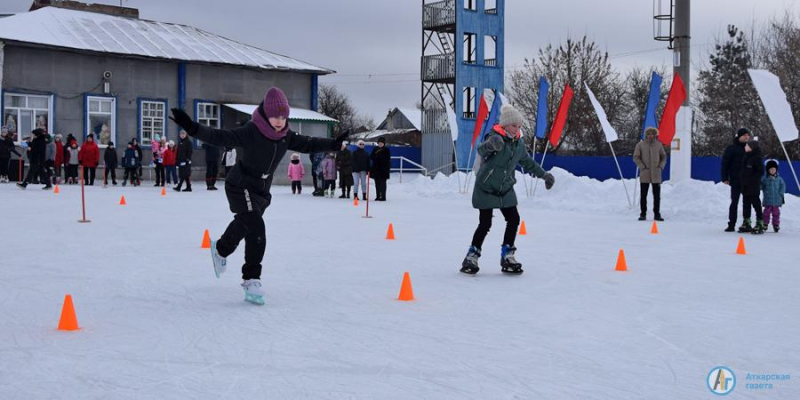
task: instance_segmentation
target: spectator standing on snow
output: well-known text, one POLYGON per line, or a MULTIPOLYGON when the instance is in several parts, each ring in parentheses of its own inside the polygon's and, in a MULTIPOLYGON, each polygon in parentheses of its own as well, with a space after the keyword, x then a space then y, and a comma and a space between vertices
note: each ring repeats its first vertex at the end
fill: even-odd
POLYGON ((143 151, 142 151, 137 138, 133 138, 132 141, 133 147, 136 152, 137 158, 137 163, 138 167, 136 173, 136 177, 137 181, 136 184, 138 187, 141 183, 141 179, 143 175, 143 151))
POLYGON ((115 187, 117 185, 116 178, 116 174, 115 170, 118 165, 118 157, 113 142, 109 141, 107 146, 104 152, 104 174, 103 187, 106 187, 108 184, 108 178, 110 174, 112 179, 112 183, 115 187))
POLYGON ((80 163, 84 169, 84 180, 86 185, 93 186, 95 179, 96 169, 99 164, 100 156, 99 149, 94 140, 94 134, 90 133, 81 147, 78 155, 80 163))
POLYGON ((321 169, 322 167, 323 178, 324 182, 323 185, 325 192, 326 197, 334 198, 335 192, 336 168, 335 152, 329 152, 325 159, 322 162, 321 169))
POLYGON ((193 150, 192 144, 185 130, 181 130, 179 137, 180 137, 176 159, 178 165, 179 181, 177 186, 173 188, 176 191, 181 191, 181 188, 184 182, 186 182, 186 188, 182 190, 185 192, 191 192, 191 162, 193 150))
POLYGON ((321 165, 326 156, 326 152, 316 152, 309 156, 311 161, 312 167, 312 177, 314 188, 313 196, 323 196, 325 191, 321 165))
POLYGON ((342 191, 340 198, 344 198, 349 199, 352 186, 354 183, 352 162, 353 164, 352 154, 347 147, 348 145, 347 141, 342 143, 342 148, 338 153, 336 159, 336 165, 339 172, 339 185, 342 191))
POLYGON ((11 156, 12 154, 21 155, 16 151, 14 142, 11 134, 9 134, 8 130, 4 125, 0 130, 0 183, 9 183, 9 173, 11 156))
POLYGON ((745 152, 740 173, 741 189, 743 197, 746 214, 750 214, 751 207, 755 210, 756 216, 756 225, 751 228, 751 222, 749 218, 745 218, 741 232, 750 232, 754 234, 759 234, 764 233, 766 229, 763 219, 763 211, 760 198, 761 186, 761 179, 764 174, 764 165, 761 150, 757 138, 754 138, 744 146, 745 152))
POLYGON ((786 189, 786 185, 783 179, 778 173, 779 163, 775 160, 769 160, 766 164, 766 169, 767 173, 762 179, 761 186, 764 196, 763 204, 764 208, 763 214, 764 216, 764 225, 768 226, 770 222, 770 218, 772 218, 773 229, 775 233, 779 232, 780 226, 781 208, 785 201, 784 198, 786 189))
POLYGON ((125 172, 123 178, 122 186, 125 186, 129 180, 132 186, 138 186, 140 181, 138 177, 138 170, 140 162, 136 150, 132 141, 128 143, 122 159, 122 164, 125 172))
POLYGON ((172 185, 178 183, 178 178, 176 164, 177 150, 176 150, 174 141, 170 140, 163 154, 163 164, 165 169, 166 183, 172 185))
POLYGON ((514 244, 520 219, 517 207, 518 201, 514 190, 516 166, 518 165, 531 174, 544 180, 546 189, 551 189, 555 180, 551 174, 545 171, 528 154, 521 140, 520 128, 524 120, 522 114, 511 105, 506 104, 501 107, 500 123, 494 126, 478 149, 478 154, 482 163, 476 177, 472 200, 473 207, 479 210, 479 224, 473 236, 472 243, 462 264, 461 273, 474 274, 479 271, 478 261, 484 240, 492 225, 493 209, 499 209, 507 222, 502 246, 500 263, 502 272, 516 274, 523 274, 522 265, 516 261, 514 244))
POLYGON ((77 140, 70 140, 70 144, 65 154, 66 172, 66 180, 68 184, 77 184, 78 182, 79 151, 77 144, 77 140))
POLYGON ((288 177, 291 182, 292 194, 301 194, 302 188, 302 180, 305 174, 304 166, 300 161, 300 153, 292 153, 290 163, 288 167, 288 177))
POLYGON ((662 173, 666 163, 666 153, 662 144, 656 138, 659 134, 658 129, 649 126, 645 131, 645 138, 636 145, 633 156, 633 159, 640 171, 640 187, 641 191, 640 208, 640 215, 639 220, 643 221, 646 220, 647 210, 647 197, 649 188, 652 184, 653 190, 653 203, 654 219, 657 221, 663 221, 660 211, 662 173))
POLYGON ((358 197, 359 182, 361 187, 362 200, 367 200, 366 188, 367 186, 367 174, 370 169, 370 158, 365 149, 365 144, 363 140, 359 140, 357 143, 357 148, 352 155, 352 163, 354 186, 355 186, 354 197, 358 197))
MULTIPOLYGON (((729 208, 729 221, 725 232, 734 232, 737 219, 739 201, 742 196, 740 176, 742 162, 745 152, 744 148, 746 143, 750 141, 751 137, 750 131, 745 128, 740 128, 737 132, 732 144, 727 147, 723 155, 721 165, 721 182, 730 186, 731 198, 731 202, 729 208)), ((743 219, 749 220, 751 213, 750 209, 743 206, 743 219)), ((744 225, 739 229, 745 229, 744 225)))
POLYGON ((154 187, 165 186, 165 171, 163 161, 164 154, 166 150, 167 145, 165 137, 161 136, 158 140, 153 141, 151 148, 152 152, 152 157, 154 166, 154 170, 156 177, 154 187))
POLYGON ((381 136, 378 140, 377 145, 370 154, 370 158, 372 162, 372 166, 370 172, 370 176, 375 182, 376 196, 375 201, 386 201, 387 180, 390 178, 391 162, 391 152, 385 145, 385 138, 381 136))
POLYGON ((62 170, 65 163, 65 147, 63 142, 63 138, 61 134, 55 134, 55 143, 56 149, 54 165, 54 180, 56 184, 60 184, 60 178, 62 174, 62 170))
MULTIPOLYGON (((46 178, 50 184, 55 184, 55 163, 57 151, 57 147, 52 137, 49 133, 45 133, 44 135, 46 142, 46 149, 45 166, 46 178)), ((44 173, 41 179, 45 178, 44 173)))
POLYGON ((41 183, 45 184, 44 189, 50 189, 51 187, 49 176, 46 171, 45 163, 46 161, 46 145, 45 133, 42 129, 38 128, 32 131, 34 138, 31 142, 28 148, 29 152, 28 154, 30 165, 29 173, 23 182, 16 185, 23 190, 30 184, 35 177, 39 177, 41 183))
POLYGON ((220 147, 206 143, 201 146, 205 149, 206 173, 206 178, 207 190, 218 190, 215 185, 219 173, 220 155, 220 147))

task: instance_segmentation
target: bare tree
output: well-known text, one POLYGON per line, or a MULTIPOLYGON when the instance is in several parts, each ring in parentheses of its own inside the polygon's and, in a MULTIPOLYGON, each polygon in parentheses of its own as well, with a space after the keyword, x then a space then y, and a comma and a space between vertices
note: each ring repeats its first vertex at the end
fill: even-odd
POLYGON ((319 85, 319 112, 327 116, 338 120, 339 124, 334 127, 334 133, 337 134, 343 131, 354 128, 354 121, 356 117, 356 112, 349 99, 345 94, 340 92, 335 86, 327 85, 319 85))

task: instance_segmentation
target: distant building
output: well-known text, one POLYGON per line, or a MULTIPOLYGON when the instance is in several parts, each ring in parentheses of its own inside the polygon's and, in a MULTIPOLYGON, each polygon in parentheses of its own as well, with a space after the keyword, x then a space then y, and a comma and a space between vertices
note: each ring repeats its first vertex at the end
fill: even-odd
MULTIPOLYGON (((94 133, 102 147, 112 140, 121 154, 124 144, 136 137, 146 148, 157 134, 177 141, 179 127, 168 120, 169 108, 183 108, 200 123, 220 128, 233 128, 249 119, 248 113, 260 103, 268 87, 277 86, 284 90, 293 108, 289 126, 304 134, 321 137, 330 137, 333 120, 316 112, 318 76, 334 73, 332 70, 237 42, 191 26, 138 19, 138 9, 105 5, 91 5, 74 1, 36 0, 29 11, 2 18, 0 25, 0 105, 3 125, 25 137, 33 128, 42 127, 52 133, 73 134, 81 141, 90 133, 94 133)), ((204 166, 203 151, 195 151, 195 168, 204 166)), ((150 163, 149 151, 145 150, 145 165, 150 163)))
POLYGON ((387 116, 378 126, 375 130, 358 132, 350 136, 351 141, 363 140, 366 142, 376 142, 379 137, 384 137, 388 145, 412 147, 420 147, 422 142, 421 133, 422 112, 419 110, 403 108, 395 108, 390 110, 387 116))

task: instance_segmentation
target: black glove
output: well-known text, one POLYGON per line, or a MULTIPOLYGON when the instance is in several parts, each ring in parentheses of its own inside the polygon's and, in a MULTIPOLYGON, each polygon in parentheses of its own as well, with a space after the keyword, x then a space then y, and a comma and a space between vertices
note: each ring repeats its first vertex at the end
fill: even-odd
POLYGON ((171 109, 172 114, 169 118, 186 131, 188 134, 193 136, 198 130, 198 124, 193 121, 186 112, 181 109, 175 108, 171 109))
POLYGON ((337 136, 334 140, 334 146, 333 151, 337 151, 341 150, 342 144, 350 134, 350 130, 346 130, 337 136))
POLYGON ((551 189, 555 182, 555 179, 553 175, 548 172, 546 172, 542 179, 544 180, 546 189, 549 190, 551 189))

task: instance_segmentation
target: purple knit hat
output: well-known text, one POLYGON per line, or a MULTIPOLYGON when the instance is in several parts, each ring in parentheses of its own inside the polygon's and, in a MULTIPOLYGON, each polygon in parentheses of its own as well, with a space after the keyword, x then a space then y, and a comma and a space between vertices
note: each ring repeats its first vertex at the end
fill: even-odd
POLYGON ((290 110, 290 105, 284 93, 281 89, 275 87, 271 87, 265 96, 263 104, 264 113, 266 114, 267 118, 283 117, 287 119, 289 118, 290 110))
POLYGON ((274 87, 269 89, 261 105, 253 112, 252 119, 253 122, 264 136, 272 140, 279 140, 286 136, 288 132, 288 124, 280 131, 276 131, 268 122, 269 118, 283 117, 288 119, 290 111, 289 103, 283 91, 274 87))

